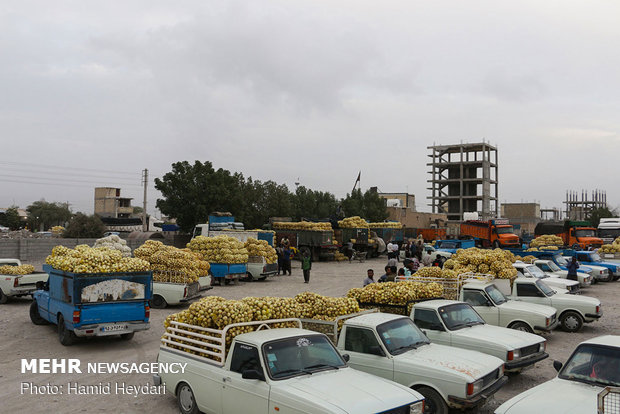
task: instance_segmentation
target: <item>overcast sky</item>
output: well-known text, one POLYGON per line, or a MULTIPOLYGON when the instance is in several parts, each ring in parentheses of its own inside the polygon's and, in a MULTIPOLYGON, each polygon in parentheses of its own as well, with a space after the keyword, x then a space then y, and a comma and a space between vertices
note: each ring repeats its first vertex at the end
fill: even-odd
POLYGON ((350 191, 360 169, 362 190, 375 185, 383 192, 413 192, 418 210, 427 211, 428 145, 487 141, 499 147, 500 202, 539 201, 542 207, 560 207, 567 190, 604 189, 613 208, 620 205, 618 186, 620 132, 620 3, 612 1, 340 1, 271 0, 267 1, 78 1, 0 2, 0 189, 0 208, 15 204, 24 207, 38 199, 71 203, 73 211, 93 212, 94 185, 121 187, 123 196, 134 197, 134 204, 141 205, 140 171, 147 167, 150 173, 149 212, 153 212, 156 195, 151 179, 170 170, 172 162, 197 159, 262 181, 273 180, 294 189, 294 182, 343 197, 350 191))

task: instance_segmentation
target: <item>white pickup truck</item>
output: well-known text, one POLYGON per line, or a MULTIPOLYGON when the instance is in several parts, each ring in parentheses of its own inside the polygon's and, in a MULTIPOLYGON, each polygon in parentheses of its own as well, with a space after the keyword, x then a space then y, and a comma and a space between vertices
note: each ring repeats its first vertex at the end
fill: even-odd
POLYGON ((498 287, 507 298, 532 304, 551 306, 557 310, 559 323, 564 331, 571 332, 576 332, 580 330, 585 322, 588 323, 595 321, 601 318, 603 313, 600 300, 596 298, 580 295, 571 295, 557 292, 546 284, 546 279, 542 280, 525 278, 515 278, 511 287, 509 283, 496 283, 498 287))
MULTIPOLYGON (((22 275, 0 274, 0 304, 6 303, 10 297, 17 297, 31 295, 37 290, 36 284, 39 282, 45 283, 48 279, 48 274, 44 272, 33 272, 33 273, 22 275)), ((19 259, 0 259, 0 266, 21 266, 22 264, 19 259)))
POLYGON ((199 282, 190 282, 184 273, 172 271, 157 271, 157 280, 153 280, 153 297, 151 301, 151 307, 159 309, 165 308, 169 305, 175 305, 189 302, 199 298, 202 296, 200 292, 201 288, 199 282))
POLYGON ((504 365, 501 359, 474 351, 450 347, 432 343, 409 317, 384 313, 355 314, 339 317, 334 321, 302 320, 306 328, 323 331, 326 325, 331 333, 331 339, 336 343, 339 351, 350 356, 349 365, 353 368, 391 380, 420 392, 425 398, 425 413, 447 414, 449 408, 462 409, 473 408, 481 405, 498 390, 508 380, 504 373, 504 365), (343 329, 337 334, 340 323, 343 329))
POLYGON ((347 356, 341 356, 325 335, 302 329, 300 319, 286 319, 233 324, 222 330, 209 329, 173 321, 164 334, 158 357, 158 363, 185 363, 183 372, 175 373, 169 372, 154 376, 155 385, 165 384, 167 392, 177 397, 179 408, 182 414, 197 414, 201 412, 212 414, 270 413, 287 414, 315 413, 352 414, 388 413, 397 414, 421 414, 425 412, 423 398, 420 393, 390 381, 352 369, 346 364, 347 356), (249 328, 258 327, 256 331, 237 335, 233 340, 228 354, 225 349, 225 338, 229 330, 249 328), (281 323, 296 323, 299 328, 262 329, 276 323, 281 323), (201 355, 211 355, 213 360, 201 355))
POLYGON ((414 304, 411 314, 411 318, 414 322, 429 338, 434 343, 482 352, 503 359, 505 371, 519 372, 525 368, 531 367, 536 363, 548 357, 546 351, 546 341, 543 337, 533 334, 487 324, 477 312, 468 303, 449 300, 429 300, 414 304))
POLYGON ((564 293, 577 294, 580 290, 580 285, 578 281, 570 280, 556 276, 552 276, 542 271, 538 266, 518 261, 512 264, 521 275, 518 277, 523 277, 542 280, 552 288, 564 293))
MULTIPOLYGON (((568 271, 560 269, 552 260, 548 260, 538 259, 540 260, 535 260, 533 264, 539 268, 544 272, 549 275, 553 277, 557 277, 566 279, 568 275, 568 271)), ((583 272, 578 271, 577 274, 578 281, 581 287, 587 287, 591 285, 593 279, 591 275, 583 272)))
POLYGON ((557 377, 540 385, 532 388, 510 399, 496 409, 495 414, 530 414, 535 413, 558 414, 571 414, 594 413, 612 414, 618 412, 620 395, 620 336, 608 335, 590 339, 579 344, 564 366, 558 361, 554 361, 553 366, 559 372, 557 377))

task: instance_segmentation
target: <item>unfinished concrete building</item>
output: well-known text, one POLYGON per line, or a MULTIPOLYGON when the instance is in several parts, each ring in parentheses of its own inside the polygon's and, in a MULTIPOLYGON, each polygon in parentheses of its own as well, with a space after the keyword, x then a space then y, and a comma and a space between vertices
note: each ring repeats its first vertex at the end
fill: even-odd
POLYGON ((481 219, 497 217, 498 211, 498 159, 497 148, 485 142, 481 143, 467 143, 463 144, 430 146, 431 153, 429 155, 432 161, 426 165, 431 166, 431 179, 426 181, 430 184, 431 196, 427 197, 430 201, 433 213, 446 213, 449 221, 462 221, 464 212, 478 212, 481 219))

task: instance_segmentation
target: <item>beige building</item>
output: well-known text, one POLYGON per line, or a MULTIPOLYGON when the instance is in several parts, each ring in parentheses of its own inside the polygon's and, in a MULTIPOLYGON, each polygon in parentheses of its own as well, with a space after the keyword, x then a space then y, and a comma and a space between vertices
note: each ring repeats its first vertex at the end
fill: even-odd
POLYGON ((94 207, 94 213, 100 217, 123 218, 128 218, 132 216, 134 209, 131 203, 132 198, 120 197, 121 188, 101 187, 95 188, 94 207))
POLYGON ((406 193, 377 193, 381 198, 385 199, 388 207, 394 207, 407 208, 413 211, 417 210, 416 209, 415 204, 415 195, 406 193))
POLYGON ((539 203, 503 203, 501 206, 501 217, 509 219, 511 224, 517 224, 521 225, 521 234, 526 233, 534 234, 535 225, 541 221, 541 211, 539 203))

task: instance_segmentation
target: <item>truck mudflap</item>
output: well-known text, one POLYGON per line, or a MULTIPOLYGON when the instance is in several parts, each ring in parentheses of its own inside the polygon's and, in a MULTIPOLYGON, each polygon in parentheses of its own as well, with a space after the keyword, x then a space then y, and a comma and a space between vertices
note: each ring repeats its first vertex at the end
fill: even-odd
POLYGON ((535 364, 535 363, 545 359, 549 356, 545 351, 540 353, 534 354, 523 359, 516 361, 511 362, 507 362, 504 364, 505 370, 512 370, 521 368, 529 366, 535 364))
POLYGON ((150 328, 149 322, 133 322, 129 321, 127 322, 110 323, 86 325, 79 328, 75 328, 74 332, 76 336, 84 337, 93 336, 106 336, 123 334, 146 330, 150 328))
POLYGON ((494 394, 508 381, 508 377, 505 375, 500 378, 494 383, 490 386, 482 391, 478 394, 469 398, 462 398, 454 396, 448 396, 448 403, 451 408, 466 409, 474 408, 482 404, 494 394))

